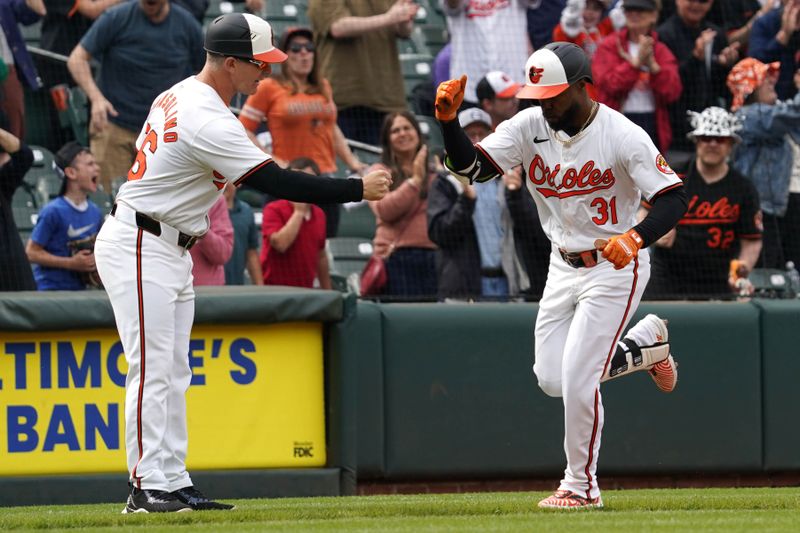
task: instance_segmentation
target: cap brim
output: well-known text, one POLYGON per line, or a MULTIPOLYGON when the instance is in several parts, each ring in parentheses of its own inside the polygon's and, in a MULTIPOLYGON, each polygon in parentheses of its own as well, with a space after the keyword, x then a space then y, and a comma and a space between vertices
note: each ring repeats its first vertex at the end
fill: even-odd
POLYGON ((514 83, 502 91, 495 94, 495 98, 511 98, 516 96, 522 86, 520 84, 514 83))
POLYGON ((256 54, 253 56, 255 60, 264 61, 270 63, 280 63, 286 61, 288 56, 283 52, 277 48, 273 48, 272 50, 259 54, 256 54))
POLYGON ((569 87, 568 83, 546 86, 535 86, 527 85, 520 90, 516 95, 517 98, 526 99, 545 99, 554 97, 561 93, 569 87))

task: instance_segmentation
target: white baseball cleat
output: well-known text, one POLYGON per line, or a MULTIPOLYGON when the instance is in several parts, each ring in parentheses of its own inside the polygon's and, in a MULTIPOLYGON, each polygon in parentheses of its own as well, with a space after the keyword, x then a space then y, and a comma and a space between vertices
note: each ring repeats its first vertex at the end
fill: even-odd
MULTIPOLYGON (((668 393, 673 391, 677 383, 677 365, 671 353, 666 359, 655 364, 648 368, 648 373, 652 378, 659 389, 663 392, 668 393)), ((668 321, 660 318, 654 314, 649 314, 637 324, 634 328, 640 325, 647 327, 647 331, 653 336, 653 343, 668 343, 669 338, 668 329, 668 321)))
POLYGON ((648 374, 652 377, 657 387, 663 392, 668 393, 673 391, 677 383, 677 369, 678 365, 670 354, 667 359, 655 364, 648 370, 648 374))
POLYGON ((538 504, 539 508, 567 510, 602 508, 603 504, 601 497, 591 498, 586 498, 568 490, 558 490, 550 496, 542 500, 538 504))

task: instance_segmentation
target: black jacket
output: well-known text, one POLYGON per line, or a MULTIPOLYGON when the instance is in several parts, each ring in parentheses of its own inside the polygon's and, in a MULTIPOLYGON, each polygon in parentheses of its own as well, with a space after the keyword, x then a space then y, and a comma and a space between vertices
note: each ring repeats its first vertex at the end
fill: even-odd
POLYGON ((444 175, 438 175, 432 183, 429 190, 427 211, 429 239, 438 245, 437 257, 438 295, 439 300, 447 298, 476 298, 481 296, 480 254, 472 216, 475 208, 475 200, 466 197, 458 192, 455 185, 444 175))
POLYGON ((730 98, 725 81, 731 66, 722 66, 716 59, 719 53, 729 44, 724 31, 719 27, 707 21, 702 22, 698 28, 690 28, 675 14, 657 28, 658 38, 673 52, 679 63, 679 72, 683 86, 681 97, 670 105, 670 119, 673 135, 672 148, 694 152, 694 146, 686 136, 691 129, 687 114, 687 109, 699 112, 710 106, 729 108, 730 98), (704 29, 711 29, 717 32, 712 45, 710 69, 706 66, 705 62, 697 59, 692 54, 697 38, 704 29))
POLYGON ((33 153, 24 143, 18 152, 11 154, 11 160, 0 168, 0 256, 3 262, 3 267, 0 271, 0 291, 36 290, 36 286, 28 259, 21 241, 19 232, 13 217, 12 198, 17 188, 22 185, 24 176, 33 164, 33 153))
MULTIPOLYGON (((481 258, 473 218, 475 201, 459 193, 447 177, 439 176, 432 182, 428 199, 428 228, 429 238, 438 245, 437 266, 439 285, 439 298, 478 298, 481 294, 481 258)), ((534 299, 540 299, 545 286, 551 248, 550 242, 542 230, 535 204, 525 187, 514 191, 506 189, 505 194, 506 204, 513 222, 515 251, 530 281, 530 286, 523 295, 534 299)))

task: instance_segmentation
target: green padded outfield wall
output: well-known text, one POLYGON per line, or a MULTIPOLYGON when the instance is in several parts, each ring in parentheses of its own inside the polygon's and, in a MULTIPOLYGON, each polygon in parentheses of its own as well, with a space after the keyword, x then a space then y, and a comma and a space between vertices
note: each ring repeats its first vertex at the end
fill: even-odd
MULTIPOLYGON (((564 468, 562 400, 548 397, 538 388, 531 368, 533 360, 533 328, 537 307, 533 304, 424 305, 414 304, 380 305, 383 320, 384 418, 382 424, 370 424, 376 433, 385 431, 385 478, 393 480, 468 477, 509 477, 559 473, 564 468)), ((670 320, 670 333, 680 365, 678 389, 670 395, 660 393, 644 373, 603 385, 606 420, 600 463, 601 473, 744 472, 761 470, 762 442, 759 312, 755 306, 743 303, 683 304, 644 304, 633 320, 653 311, 670 320)), ((371 410, 370 420, 375 420, 373 399, 378 387, 370 383, 371 397, 358 402, 359 407, 371 410)), ((359 413, 360 443, 365 441, 359 413)), ((374 447, 369 447, 369 458, 375 458, 374 447)), ((376 476, 373 463, 368 477, 376 476)), ((359 448, 359 479, 362 452, 359 448)))
POLYGON ((797 381, 800 376, 800 302, 796 300, 765 300, 755 302, 761 308, 763 392, 765 449, 764 454, 764 466, 767 471, 783 471, 800 469, 800 427, 796 410, 800 402, 800 388, 797 381))
POLYGON ((670 343, 678 364, 678 385, 673 393, 665 394, 659 391, 645 372, 602 385, 606 419, 599 464, 601 474, 749 472, 760 471, 762 463, 761 361, 759 310, 749 303, 696 303, 643 303, 634 318, 634 322, 650 311, 669 320, 670 343))

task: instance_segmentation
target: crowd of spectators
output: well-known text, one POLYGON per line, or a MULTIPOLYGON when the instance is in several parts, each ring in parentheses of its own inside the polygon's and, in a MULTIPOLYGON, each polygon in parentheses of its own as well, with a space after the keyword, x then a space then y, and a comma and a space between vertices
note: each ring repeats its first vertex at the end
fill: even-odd
MULTIPOLYGON (((347 141, 366 143, 382 150, 377 165, 391 171, 394 183, 388 197, 368 205, 375 218, 374 252, 386 259, 388 281, 383 297, 403 299, 498 299, 539 297, 544 287, 550 248, 539 227, 535 206, 526 192, 526 169, 509 169, 501 181, 465 186, 449 178, 440 162, 444 155, 423 126, 431 106, 409 108, 409 87, 405 84, 397 39, 413 38, 417 20, 436 9, 448 26, 450 41, 431 62, 432 79, 419 89, 428 91, 440 81, 467 73, 466 99, 459 118, 475 143, 521 109, 515 93, 525 79, 524 64, 530 52, 553 40, 576 42, 593 60, 592 96, 642 127, 685 180, 693 204, 677 228, 655 245, 652 297, 729 297, 747 292, 746 275, 757 267, 784 269, 788 260, 800 265, 800 0, 424 0, 309 0, 304 25, 285 28, 278 44, 289 57, 244 103, 238 117, 254 142, 282 164, 331 177, 368 170, 347 141), (701 211, 724 208, 737 213, 720 221, 701 211)), ((4 260, 0 280, 2 289, 75 289, 95 286, 90 244, 83 248, 73 242, 91 241, 100 211, 90 198, 98 189, 110 195, 127 177, 136 153, 136 142, 151 103, 158 94, 197 70, 203 64, 202 27, 209 4, 207 0, 11 0, 0 3, 0 104, 6 123, 0 131, 0 217, 4 220, 0 248, 4 260), (64 188, 41 213, 29 242, 17 247, 11 203, 33 158, 26 144, 25 92, 50 91, 45 115, 64 188), (88 98, 89 147, 76 144, 60 117, 64 88, 80 87, 88 98), (41 20, 39 47, 58 55, 30 55, 20 28, 41 20)), ((332 268, 324 240, 339 236, 340 205, 307 205, 264 198, 255 206, 230 189, 210 213, 212 231, 193 249, 195 284, 278 284, 330 288, 332 268)), ((263 0, 249 0, 241 7, 263 14, 267 8, 263 0)))

